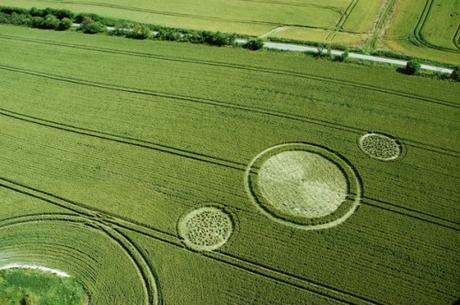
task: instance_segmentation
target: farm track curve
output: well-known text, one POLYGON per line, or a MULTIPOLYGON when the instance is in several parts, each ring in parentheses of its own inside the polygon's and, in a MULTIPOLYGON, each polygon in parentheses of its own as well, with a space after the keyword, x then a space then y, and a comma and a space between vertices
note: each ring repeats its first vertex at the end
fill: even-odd
POLYGON ((124 50, 89 46, 85 45, 77 44, 62 43, 50 40, 35 39, 25 38, 17 36, 0 34, 0 39, 6 39, 45 45, 50 45, 76 49, 130 56, 155 59, 176 62, 181 62, 195 64, 229 68, 278 75, 283 75, 336 84, 383 93, 385 94, 399 96, 411 99, 423 101, 455 108, 460 108, 460 104, 454 102, 412 94, 397 90, 391 89, 335 78, 303 73, 294 72, 287 70, 274 69, 240 64, 231 64, 223 62, 215 61, 199 60, 191 58, 186 58, 158 55, 142 52, 128 51, 124 50))
POLYGON ((460 23, 459 25, 456 32, 453 37, 453 39, 452 37, 453 43, 456 47, 456 48, 460 50, 460 23))
MULTIPOLYGON (((343 124, 333 123, 323 120, 276 111, 258 107, 252 107, 223 101, 172 94, 163 92, 135 88, 85 80, 75 78, 65 77, 58 75, 19 68, 0 64, 0 69, 54 80, 57 81, 111 90, 151 96, 207 105, 211 106, 215 106, 249 112, 281 118, 319 125, 321 126, 352 133, 360 133, 367 132, 367 130, 361 129, 343 124)), ((425 149, 437 153, 449 155, 453 157, 460 158, 460 152, 445 148, 404 138, 399 138, 408 145, 425 149)), ((7 116, 13 117, 18 115, 27 116, 4 109, 0 108, 0 114, 7 116)), ((28 115, 29 120, 34 118, 28 115)), ((63 124, 52 122, 56 124, 63 124)))
MULTIPOLYGON (((425 6, 413 32, 414 44, 419 44, 428 48, 445 52, 460 54, 460 50, 441 46, 435 45, 429 42, 424 38, 423 33, 423 29, 429 17, 431 10, 433 6, 434 0, 426 0, 425 6)), ((454 36, 454 41, 456 36, 457 32, 454 36)), ((458 45, 454 43, 454 45, 458 45)), ((460 24, 459 27, 460 30, 460 24)))
POLYGON ((48 214, 39 214, 14 217, 0 220, 0 229, 3 228, 15 225, 19 225, 27 223, 63 221, 88 226, 105 235, 108 239, 117 244, 131 261, 136 268, 143 283, 146 295, 147 304, 152 305, 159 305, 163 304, 160 287, 154 272, 151 268, 151 265, 146 262, 144 256, 139 248, 135 245, 123 235, 96 219, 80 216, 65 214, 56 214, 50 213, 48 214), (141 256, 137 258, 136 253, 141 256))

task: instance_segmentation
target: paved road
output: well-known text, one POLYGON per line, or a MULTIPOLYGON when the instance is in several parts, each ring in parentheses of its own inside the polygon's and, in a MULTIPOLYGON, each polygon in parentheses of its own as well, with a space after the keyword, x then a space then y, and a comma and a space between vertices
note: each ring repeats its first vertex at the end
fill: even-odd
MULTIPOLYGON (((283 43, 269 42, 265 42, 263 46, 267 49, 297 52, 318 53, 318 48, 310 46, 294 44, 283 43)), ((353 59, 360 60, 383 63, 401 66, 406 66, 407 62, 406 60, 393 59, 384 57, 374 56, 357 53, 349 52, 349 58, 353 59)), ((449 74, 453 72, 452 69, 429 65, 424 64, 420 66, 422 69, 437 72, 445 73, 449 74)), ((337 50, 331 50, 331 55, 338 56, 343 54, 343 51, 337 50)), ((244 39, 237 39, 235 43, 243 44, 247 41, 244 39)), ((327 54, 327 50, 323 50, 323 54, 327 54)))
MULTIPOLYGON (((318 48, 311 46, 294 44, 284 43, 269 42, 265 42, 263 47, 267 49, 297 52, 318 53, 318 48)), ((357 53, 349 52, 349 58, 352 59, 360 60, 383 63, 401 66, 406 66, 407 61, 403 60, 393 59, 384 57, 374 56, 357 53)), ((452 69, 446 68, 430 65, 422 64, 420 69, 436 72, 450 74, 454 71, 452 69)), ((335 56, 339 56, 343 54, 343 51, 339 50, 331 50, 331 54, 335 56)), ((235 43, 239 44, 243 44, 248 41, 245 39, 236 39, 235 43)), ((75 23, 71 26, 79 28, 80 24, 75 23)), ((115 28, 112 27, 107 27, 107 30, 111 31, 115 28)), ((323 54, 327 54, 327 50, 323 50, 323 54)), ((152 32, 153 36, 157 34, 157 32, 152 32)))

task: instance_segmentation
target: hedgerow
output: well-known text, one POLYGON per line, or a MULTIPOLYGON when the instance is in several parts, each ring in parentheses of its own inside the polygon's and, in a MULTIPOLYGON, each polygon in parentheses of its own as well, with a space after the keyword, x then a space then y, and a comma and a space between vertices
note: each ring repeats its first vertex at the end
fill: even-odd
POLYGON ((96 21, 89 17, 85 17, 82 22, 79 28, 83 33, 90 34, 94 34, 102 32, 104 32, 106 29, 105 25, 98 21, 96 21))
POLYGON ((31 8, 30 10, 10 7, 0 7, 0 23, 18 25, 38 28, 43 29, 66 30, 70 28, 72 24, 72 19, 74 18, 74 14, 67 10, 55 9, 49 8, 43 9, 31 8))

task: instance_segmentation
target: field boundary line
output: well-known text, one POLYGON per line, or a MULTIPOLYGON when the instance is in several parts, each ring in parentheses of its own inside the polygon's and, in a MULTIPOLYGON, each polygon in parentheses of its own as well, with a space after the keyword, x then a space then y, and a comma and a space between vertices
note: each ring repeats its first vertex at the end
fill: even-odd
MULTIPOLYGON (((40 72, 31 71, 23 69, 6 66, 0 64, 0 69, 7 70, 13 72, 26 74, 38 77, 42 77, 58 81, 82 85, 111 90, 126 92, 136 94, 148 95, 168 99, 173 99, 181 101, 213 106, 217 106, 225 108, 251 112, 281 118, 294 120, 306 123, 309 123, 347 132, 356 133, 368 132, 365 130, 349 126, 343 124, 333 123, 323 120, 305 117, 283 112, 267 110, 259 107, 252 107, 221 101, 192 97, 183 96, 147 90, 94 82, 90 82, 73 78, 69 78, 40 72)), ((410 145, 438 153, 449 155, 453 157, 460 158, 460 152, 445 148, 441 148, 436 146, 404 138, 400 138, 406 145, 410 145)), ((34 118, 23 114, 15 113, 9 110, 0 108, 0 114, 3 115, 26 121, 30 121, 30 119, 45 121, 41 119, 34 118), (19 119, 18 115, 24 117, 19 119)), ((53 124, 62 125, 61 123, 52 122, 53 124)), ((43 125, 45 124, 36 122, 34 123, 43 125)), ((73 129, 79 129, 76 127, 72 126, 73 129)), ((47 126, 49 127, 58 128, 54 126, 47 126)), ((227 166, 232 167, 229 163, 227 166)))
MULTIPOLYGON (((214 66, 255 72, 289 76, 312 80, 322 82, 327 82, 351 87, 361 89, 378 92, 385 94, 399 96, 414 100, 419 100, 427 102, 455 108, 460 108, 460 104, 435 98, 406 93, 402 91, 380 87, 372 85, 359 83, 357 82, 329 77, 290 71, 286 70, 260 67, 240 64, 232 64, 216 61, 209 61, 190 58, 185 58, 152 54, 148 53, 106 48, 89 46, 77 44, 59 43, 49 40, 33 39, 16 36, 0 34, 0 39, 4 39, 46 45, 52 45, 67 48, 87 50, 90 51, 145 58, 153 58, 153 59, 202 65, 214 66)), ((368 55, 356 54, 363 57, 373 57, 368 55)), ((277 45, 283 45, 278 43, 277 45)))

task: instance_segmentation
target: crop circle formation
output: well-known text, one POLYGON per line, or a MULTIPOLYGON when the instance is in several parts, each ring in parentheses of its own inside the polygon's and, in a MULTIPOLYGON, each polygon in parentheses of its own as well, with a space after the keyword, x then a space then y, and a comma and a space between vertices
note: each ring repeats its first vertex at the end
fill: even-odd
POLYGON ((354 211, 359 203, 361 187, 354 170, 346 161, 333 152, 318 146, 301 143, 292 143, 277 146, 264 151, 254 159, 247 171, 247 188, 253 201, 261 208, 264 213, 278 221, 306 229, 322 229, 334 226, 346 220, 354 211))
POLYGON ((377 159, 383 161, 389 161, 397 159, 401 155, 402 151, 401 144, 395 139, 389 136, 381 134, 375 133, 369 133, 362 136, 359 140, 359 146, 363 152, 372 158, 377 159))
POLYGON ((233 231, 233 222, 229 214, 218 208, 214 207, 202 207, 187 214, 179 221, 178 232, 187 247, 197 251, 213 251, 223 246, 229 239, 233 231))

